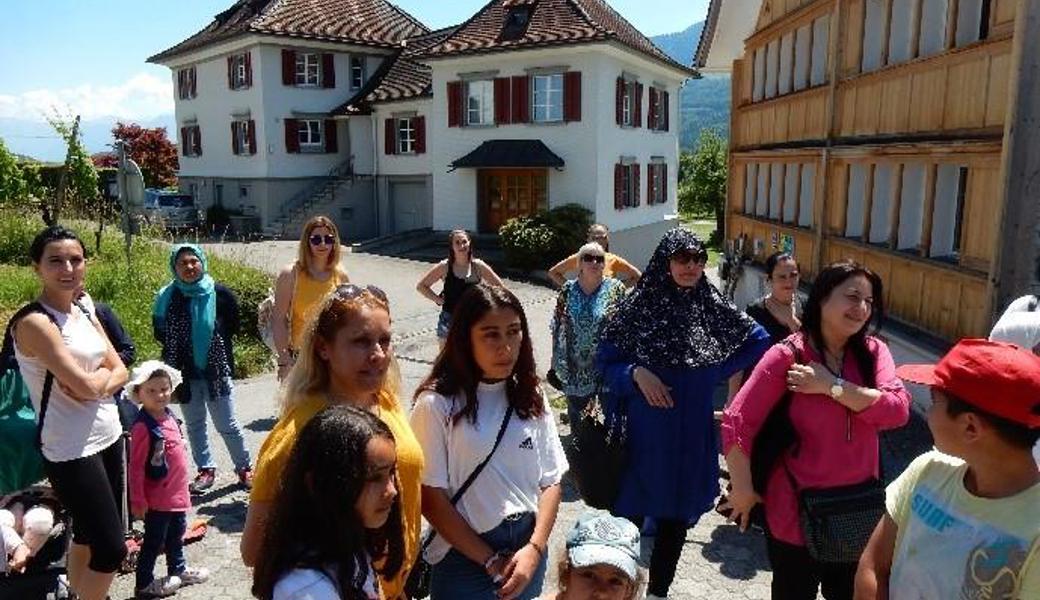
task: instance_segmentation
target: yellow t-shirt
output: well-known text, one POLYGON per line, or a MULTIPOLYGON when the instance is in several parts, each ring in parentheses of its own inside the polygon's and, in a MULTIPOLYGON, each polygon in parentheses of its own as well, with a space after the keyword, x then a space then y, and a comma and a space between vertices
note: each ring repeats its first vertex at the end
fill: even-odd
MULTIPOLYGON (((627 280, 632 274, 632 267, 625 261, 618 256, 609 252, 604 252, 604 277, 613 277, 627 280)), ((565 266, 564 272, 569 273, 577 273, 579 268, 578 259, 578 255, 574 254, 567 258, 567 262, 565 266)))
POLYGON ((291 335, 290 344, 292 348, 300 349, 307 326, 321 302, 340 285, 350 282, 347 277, 336 270, 324 281, 317 280, 311 277, 306 269, 297 267, 295 275, 296 279, 294 285, 293 296, 290 308, 291 312, 291 322, 290 331, 291 335))
POLYGON ((934 451, 917 457, 887 489, 887 511, 898 526, 888 595, 892 600, 930 598, 1040 598, 1040 483, 1010 497, 995 499, 974 496, 965 488, 964 479, 968 467, 963 460, 934 451))
MULTIPOLYGON (((397 470, 404 537, 405 560, 402 569, 393 580, 380 580, 381 589, 386 600, 395 600, 402 596, 409 571, 418 554, 421 523, 420 497, 424 460, 422 450, 409 425, 408 420, 394 398, 381 394, 379 401, 379 418, 388 426, 395 438, 397 457, 397 470)), ((255 467, 253 485, 250 495, 251 502, 272 502, 279 491, 284 471, 298 435, 307 422, 328 405, 324 397, 314 396, 306 399, 278 421, 261 446, 255 467)))

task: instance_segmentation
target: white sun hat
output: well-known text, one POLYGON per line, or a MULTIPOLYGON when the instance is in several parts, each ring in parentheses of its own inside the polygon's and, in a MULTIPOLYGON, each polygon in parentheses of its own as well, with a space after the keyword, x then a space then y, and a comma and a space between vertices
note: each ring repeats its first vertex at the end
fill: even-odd
POLYGON ((169 376, 171 384, 171 389, 176 389, 181 383, 183 379, 180 371, 166 364, 159 360, 148 360, 133 368, 130 380, 126 384, 125 389, 128 396, 134 403, 140 403, 136 395, 137 387, 150 379, 153 374, 157 371, 163 371, 169 376))

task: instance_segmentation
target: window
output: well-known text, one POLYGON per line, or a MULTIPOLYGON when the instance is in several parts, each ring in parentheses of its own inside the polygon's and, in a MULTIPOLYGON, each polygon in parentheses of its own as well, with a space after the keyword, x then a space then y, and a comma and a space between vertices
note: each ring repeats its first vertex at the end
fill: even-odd
POLYGON ((182 100, 188 100, 196 97, 196 68, 193 66, 188 68, 178 70, 177 75, 177 80, 178 98, 182 100))
POLYGON ((512 6, 506 15, 502 30, 500 37, 501 41, 509 41, 521 38, 527 30, 529 22, 532 7, 528 5, 512 6))
POLYGON ((866 0, 866 6, 863 32, 861 71, 866 72, 874 71, 883 65, 883 49, 885 45, 884 35, 885 37, 886 4, 885 0, 866 0))
POLYGON ((415 146, 416 132, 412 118, 397 118, 397 154, 410 154, 415 152, 415 146))
POLYGON ((364 58, 363 56, 351 56, 350 61, 350 67, 351 87, 356 90, 361 88, 364 84, 366 74, 364 58))
POLYGON ((824 15, 811 23, 790 31, 754 50, 751 56, 752 102, 757 102, 825 84, 828 78, 829 15, 824 15))
POLYGON ((799 164, 788 164, 786 167, 784 183, 782 219, 783 222, 792 224, 796 221, 799 195, 798 185, 799 183, 799 164))
POLYGON ((196 125, 185 126, 180 128, 181 136, 182 155, 188 157, 194 157, 201 156, 202 152, 200 127, 196 125))
POLYGON ((817 86, 826 83, 828 79, 827 65, 828 61, 829 26, 829 15, 824 15, 814 21, 813 26, 811 59, 810 82, 810 86, 817 86))
POLYGON ((255 154, 255 126, 253 120, 236 120, 231 122, 231 130, 233 154, 238 155, 250 155, 255 154))
POLYGON ((765 48, 759 48, 754 52, 753 65, 753 91, 752 100, 755 102, 762 100, 764 98, 765 80, 765 48))
POLYGON ((298 140, 301 150, 324 150, 323 139, 323 125, 321 120, 298 120, 298 140))
POLYGON ((947 5, 947 0, 921 0, 920 38, 918 56, 925 57, 933 55, 943 51, 946 45, 947 19, 948 10, 947 5))
POLYGON ((746 164, 745 177, 744 210, 744 214, 751 215, 755 213, 755 202, 757 185, 758 167, 757 163, 746 164))
POLYGON ((656 131, 667 131, 669 128, 669 94, 666 90, 654 87, 651 87, 649 97, 647 128, 656 131))
POLYGON ((775 220, 779 220, 781 216, 781 206, 784 182, 784 177, 785 165, 781 163, 772 163, 770 171, 770 182, 769 203, 768 218, 775 220))
POLYGON ((639 174, 640 167, 638 163, 630 163, 628 164, 619 164, 615 165, 615 209, 622 209, 639 206, 640 201, 639 174))
POLYGON ((623 83, 622 104, 622 125, 632 126, 633 122, 633 96, 634 84, 625 80, 623 83))
POLYGON ((779 54, 779 40, 774 40, 769 42, 766 49, 765 99, 776 97, 777 93, 779 54))
POLYGON ((801 166, 799 203, 798 208, 798 225, 801 227, 811 227, 813 222, 814 195, 815 177, 815 164, 808 163, 801 166))
POLYGON ((660 162, 649 164, 647 168, 649 185, 647 201, 648 205, 663 204, 668 201, 667 194, 667 167, 666 163, 660 162))
POLYGON ((902 15, 909 17, 912 13, 916 0, 892 0, 892 9, 893 17, 890 23, 890 30, 888 44, 888 64, 895 64, 907 61, 914 55, 911 46, 913 39, 913 20, 909 18, 896 18, 902 15))
POLYGON ((494 106, 494 100, 493 81, 489 80, 468 81, 466 88, 466 125, 490 125, 494 124, 493 110, 494 106))
POLYGON ((858 239, 862 238, 865 212, 867 183, 870 170, 870 165, 858 163, 851 165, 849 172, 849 179, 847 195, 847 204, 845 237, 858 239))
POLYGON ((235 90, 247 88, 251 85, 251 75, 250 54, 247 52, 228 57, 229 88, 235 90))
POLYGON ((900 201, 899 229, 897 235, 897 249, 919 253, 922 235, 926 175, 926 167, 922 164, 907 164, 903 166, 900 201))
POLYGON ((755 215, 763 217, 767 216, 768 200, 770 169, 768 164, 762 164, 757 170, 758 179, 756 196, 755 211, 755 215))
POLYGON ((873 182, 873 188, 870 218, 870 230, 868 234, 868 242, 874 244, 888 244, 891 232, 891 218, 894 166, 890 164, 879 164, 874 167, 873 182))
POLYGON ((535 122, 554 122, 563 120, 563 73, 533 76, 533 108, 535 122))
POLYGON ((988 37, 991 0, 886 0, 866 0, 862 33, 862 72, 870 72, 887 65, 899 64, 920 57, 928 57, 955 47, 962 47, 988 37))
POLYGON ((318 53, 305 53, 301 52, 296 54, 295 59, 295 84, 298 86, 319 86, 320 60, 318 53))
POLYGON ((967 167, 957 165, 941 164, 937 169, 930 251, 929 256, 956 258, 960 249, 960 234, 962 222, 967 178, 967 167))
POLYGON ((811 25, 807 24, 797 30, 795 42, 795 51, 793 71, 793 90, 798 91, 804 89, 808 86, 810 70, 811 44, 812 40, 811 29, 811 25))
POLYGON ((790 93, 792 88, 793 62, 794 32, 789 32, 781 38, 780 48, 779 67, 778 94, 782 95, 790 93))

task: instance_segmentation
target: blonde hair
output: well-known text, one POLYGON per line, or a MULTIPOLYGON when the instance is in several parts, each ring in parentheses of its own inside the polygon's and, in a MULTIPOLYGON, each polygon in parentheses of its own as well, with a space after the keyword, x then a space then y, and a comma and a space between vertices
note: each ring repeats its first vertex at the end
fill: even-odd
MULTIPOLYGON (((319 340, 331 345, 337 333, 353 320, 358 319, 362 308, 381 310, 390 315, 389 304, 366 290, 358 296, 349 300, 341 298, 334 292, 324 299, 315 317, 308 323, 297 359, 289 374, 280 399, 280 416, 284 416, 309 397, 327 392, 330 384, 329 368, 326 362, 319 354, 319 340)), ((396 405, 400 387, 400 367, 391 347, 388 368, 378 394, 396 405)))
MULTIPOLYGON (((558 578, 557 583, 559 594, 556 596, 557 600, 570 600, 566 595, 568 579, 573 568, 569 561, 569 554, 565 546, 560 552, 561 557, 557 565, 557 572, 558 578)), ((643 597, 642 591, 646 581, 646 573, 644 568, 637 568, 637 574, 635 580, 629 580, 630 584, 629 593, 624 600, 636 600, 643 597)))
POLYGON ((302 228, 296 263, 297 268, 308 271, 311 267, 312 255, 310 247, 309 238, 315 228, 324 227, 330 231, 335 240, 327 261, 321 270, 335 270, 345 281, 346 273, 340 264, 341 254, 341 241, 337 226, 329 217, 318 215, 308 220, 302 228))

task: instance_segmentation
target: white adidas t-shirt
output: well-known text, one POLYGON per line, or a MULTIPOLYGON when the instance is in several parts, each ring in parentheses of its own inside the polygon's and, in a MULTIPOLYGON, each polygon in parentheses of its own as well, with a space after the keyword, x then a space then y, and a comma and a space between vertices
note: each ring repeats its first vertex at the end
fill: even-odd
MULTIPOLYGON (((536 512, 541 489, 559 483, 568 466, 550 408, 546 405, 543 416, 525 420, 513 413, 500 445, 487 465, 455 507, 477 534, 487 532, 500 524, 504 517, 519 513, 536 512)), ((411 426, 423 450, 425 463, 422 485, 445 489, 450 498, 491 451, 508 406, 504 382, 493 384, 479 384, 477 390, 478 410, 475 424, 465 417, 453 424, 452 415, 460 411, 465 403, 464 397, 446 398, 434 392, 426 392, 417 397, 411 416, 411 426)), ((438 563, 450 548, 442 536, 436 536, 426 552, 427 561, 438 563)))

